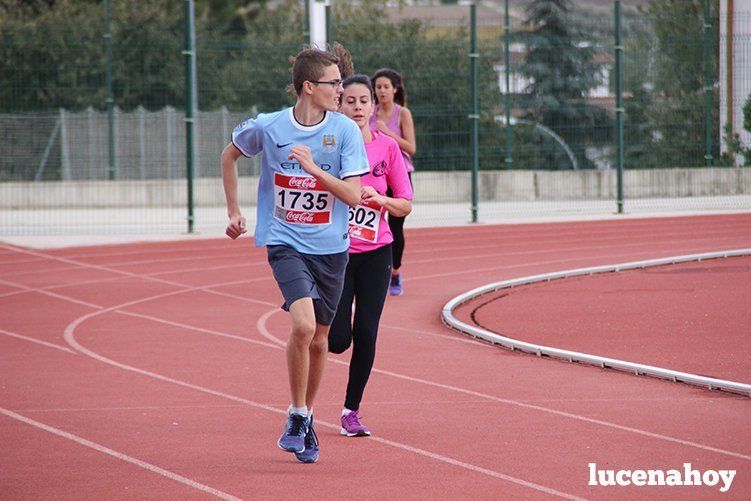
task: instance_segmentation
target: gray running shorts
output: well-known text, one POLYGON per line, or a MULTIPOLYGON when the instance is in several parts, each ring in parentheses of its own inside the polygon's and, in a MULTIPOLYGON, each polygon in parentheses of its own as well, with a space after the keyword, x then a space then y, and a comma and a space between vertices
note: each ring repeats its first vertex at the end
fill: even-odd
POLYGON ((326 255, 315 255, 301 253, 291 247, 283 245, 267 245, 268 261, 271 266, 274 276, 285 300, 281 308, 288 312, 290 305, 299 299, 309 297, 313 299, 316 323, 329 326, 333 321, 342 291, 347 263, 349 258, 348 250, 341 253, 326 255))

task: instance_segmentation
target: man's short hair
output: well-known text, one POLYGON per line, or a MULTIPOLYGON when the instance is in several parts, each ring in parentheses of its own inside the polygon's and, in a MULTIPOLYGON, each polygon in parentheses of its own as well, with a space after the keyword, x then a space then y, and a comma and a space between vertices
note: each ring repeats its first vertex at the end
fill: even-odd
POLYGON ((339 58, 335 55, 329 52, 313 48, 304 50, 298 53, 293 59, 293 65, 292 69, 294 89, 297 95, 301 94, 304 81, 315 81, 320 79, 323 75, 325 70, 328 66, 339 64, 339 58))

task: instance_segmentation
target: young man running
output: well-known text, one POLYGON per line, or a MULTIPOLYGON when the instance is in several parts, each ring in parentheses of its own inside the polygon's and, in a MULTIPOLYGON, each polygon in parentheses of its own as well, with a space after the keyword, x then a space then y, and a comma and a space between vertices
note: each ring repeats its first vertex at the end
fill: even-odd
POLYGON ((237 126, 232 134, 232 141, 222 152, 222 172, 229 219, 226 234, 234 240, 247 230, 238 202, 238 178, 236 162, 240 155, 249 156, 264 152, 258 189, 257 220, 254 236, 255 246, 267 246, 268 260, 285 301, 282 308, 290 313, 293 328, 285 349, 292 403, 289 408, 287 423, 277 445, 284 450, 295 453, 298 460, 308 463, 318 460, 318 442, 313 427, 312 408, 321 380, 327 355, 327 337, 341 294, 348 257, 348 206, 360 202, 360 177, 370 170, 360 130, 354 122, 336 112, 342 90, 338 56, 316 49, 298 52, 293 65, 293 83, 297 98, 295 106, 275 113, 262 114, 237 126))

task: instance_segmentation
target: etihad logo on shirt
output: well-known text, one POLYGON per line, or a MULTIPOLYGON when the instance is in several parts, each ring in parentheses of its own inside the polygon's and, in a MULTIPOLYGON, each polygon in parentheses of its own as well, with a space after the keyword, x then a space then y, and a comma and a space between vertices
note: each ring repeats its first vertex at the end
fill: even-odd
MULTIPOLYGON (((281 162, 280 165, 281 169, 289 171, 298 171, 302 172, 302 166, 297 162, 281 162)), ((326 171, 330 171, 332 167, 331 164, 323 163, 318 165, 322 170, 326 171)))
POLYGON ((331 153, 336 151, 336 144, 335 135, 331 134, 324 134, 322 138, 322 148, 323 152, 327 153, 331 153))

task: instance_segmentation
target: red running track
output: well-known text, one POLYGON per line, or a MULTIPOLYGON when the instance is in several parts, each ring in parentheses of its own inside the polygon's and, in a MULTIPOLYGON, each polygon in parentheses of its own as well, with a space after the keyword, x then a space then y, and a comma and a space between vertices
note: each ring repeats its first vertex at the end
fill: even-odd
POLYGON ((528 342, 738 382, 751 384, 751 255, 596 275, 576 277, 508 289, 472 300, 462 305, 462 320, 490 331, 528 342), (542 310, 544 315, 529 316, 529 311, 542 310))
MULTIPOLYGON (((303 466, 275 446, 288 402, 284 356, 279 344, 286 339, 288 323, 262 250, 249 247, 249 239, 107 246, 39 252, 5 246, 0 251, 0 481, 2 499, 160 498, 168 499, 209 497, 263 499, 313 494, 316 498, 481 499, 532 499, 553 497, 689 499, 694 498, 748 499, 751 495, 751 399, 662 381, 514 353, 449 332, 440 324, 439 311, 451 297, 489 282, 559 270, 751 246, 751 215, 719 216, 410 230, 407 235, 405 296, 387 300, 374 373, 361 408, 374 437, 367 439, 340 438, 337 425, 346 379, 349 353, 331 358, 316 407, 322 450, 319 464, 303 466), (587 485, 589 462, 608 469, 673 469, 689 463, 698 470, 732 469, 738 471, 729 493, 721 494, 718 487, 607 487, 587 485)), ((535 307, 526 313, 543 321, 546 308, 535 307)))

